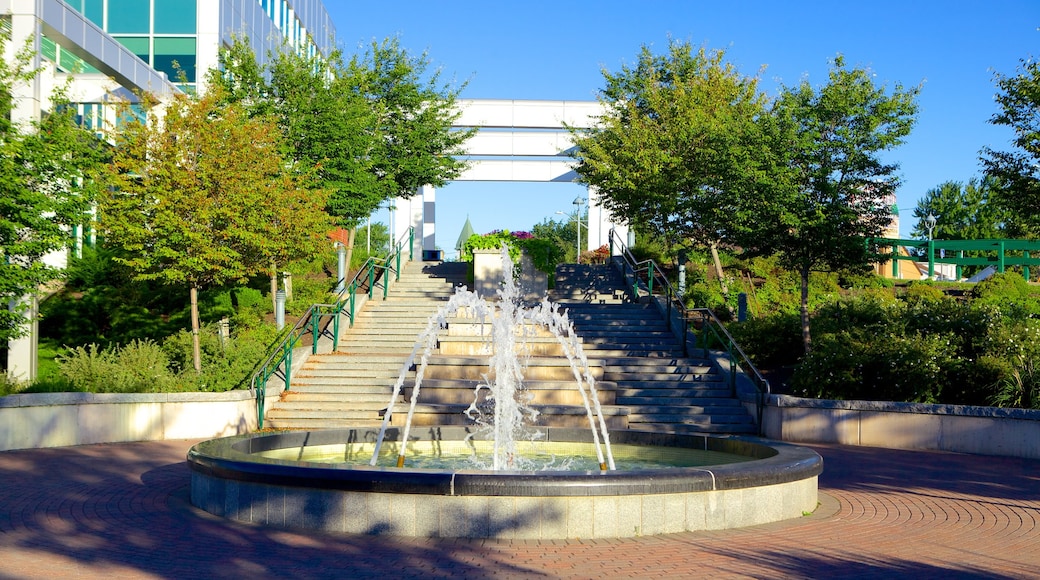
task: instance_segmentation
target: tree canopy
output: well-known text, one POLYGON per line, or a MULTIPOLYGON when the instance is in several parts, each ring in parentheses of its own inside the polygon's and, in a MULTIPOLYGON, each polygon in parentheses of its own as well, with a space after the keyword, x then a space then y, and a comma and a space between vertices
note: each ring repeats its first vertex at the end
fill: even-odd
POLYGON ((1008 211, 1008 233, 1013 236, 1040 236, 1040 114, 1040 63, 1030 60, 1021 62, 1015 75, 994 74, 999 92, 995 98, 1000 110, 991 117, 990 123, 1011 128, 1014 134, 1009 151, 998 151, 987 147, 982 150, 981 157, 986 173, 1000 180, 1000 188, 995 191, 995 200, 1008 211))
POLYGON ((427 55, 411 56, 395 39, 373 43, 367 51, 344 62, 342 53, 337 52, 326 59, 301 55, 287 48, 269 55, 267 69, 260 68, 246 40, 240 39, 221 53, 221 71, 211 71, 210 82, 224 87, 227 100, 244 103, 253 114, 273 113, 286 139, 288 157, 298 162, 316 167, 321 186, 332 191, 327 210, 343 226, 352 227, 375 211, 382 202, 397 197, 411 197, 421 185, 440 186, 459 175, 466 165, 456 157, 472 131, 453 131, 452 125, 459 115, 455 103, 459 90, 441 83, 438 72, 429 72, 427 55))
POLYGON ((841 56, 836 57, 825 84, 816 89, 806 80, 796 87, 785 87, 769 112, 759 120, 769 140, 769 155, 754 195, 743 199, 745 211, 734 225, 733 239, 752 254, 777 254, 782 264, 801 275, 803 340, 806 351, 810 349, 808 287, 810 271, 866 267, 874 259, 862 238, 878 236, 892 218, 889 200, 898 185, 898 165, 881 160, 881 153, 900 145, 911 130, 916 118, 918 89, 896 85, 891 91, 875 84, 871 72, 862 68, 847 68, 841 56))
MULTIPOLYGON (((25 333, 25 305, 20 299, 36 293, 40 286, 61 274, 43 261, 45 255, 68 248, 72 240, 72 227, 85 222, 97 187, 94 178, 104 161, 106 149, 92 133, 79 127, 63 91, 58 91, 50 97, 51 110, 40 121, 23 125, 12 121, 14 84, 31 80, 37 72, 28 68, 28 52, 23 50, 16 59, 0 62, 0 301, 12 307, 0 309, 0 340, 4 343, 25 333)), ((4 36, 0 34, 0 53, 4 50, 4 36)))
POLYGON ((938 217, 932 234, 935 239, 962 240, 992 239, 1005 237, 1004 226, 1007 221, 1006 212, 994 200, 994 192, 999 189, 999 182, 990 176, 979 179, 974 178, 965 183, 954 181, 947 181, 927 191, 917 204, 913 211, 913 217, 917 220, 911 232, 914 236, 924 238, 929 234, 925 221, 929 214, 938 217))
POLYGON ((223 104, 219 87, 202 97, 179 97, 166 107, 160 120, 152 108, 144 120, 127 121, 113 135, 116 145, 107 180, 112 185, 99 200, 100 225, 107 241, 126 250, 119 259, 133 269, 139 279, 187 287, 192 300, 192 330, 196 340, 195 367, 199 371, 197 293, 200 288, 238 281, 261 272, 273 263, 312 254, 332 224, 324 210, 329 195, 306 180, 307 173, 298 167, 293 171, 281 154, 282 142, 276 124, 267 116, 249 116, 242 106, 223 104))
POLYGON ((807 296, 810 271, 865 267, 872 258, 862 239, 878 235, 891 219, 889 198, 898 184, 897 165, 883 161, 879 154, 899 145, 914 125, 917 88, 876 86, 869 70, 846 67, 841 55, 835 59, 826 84, 816 89, 807 80, 795 87, 785 87, 771 104, 758 90, 757 78, 745 77, 725 61, 722 51, 694 51, 689 44, 672 41, 666 55, 656 55, 644 46, 634 67, 623 67, 620 73, 604 72, 606 84, 599 97, 606 110, 597 128, 573 132, 578 146, 576 170, 584 183, 597 188, 613 217, 664 234, 669 244, 690 243, 712 246, 725 241, 751 254, 775 254, 789 268, 801 274, 803 286, 803 331, 806 351, 810 345, 807 296))
POLYGON ((670 246, 687 242, 712 243, 727 235, 726 223, 738 209, 731 201, 753 181, 761 143, 755 121, 764 111, 765 99, 758 91, 756 78, 743 76, 725 60, 723 51, 694 50, 689 43, 672 41, 666 55, 656 55, 647 47, 642 48, 635 66, 624 66, 619 73, 604 72, 606 84, 598 98, 606 110, 597 127, 586 131, 574 130, 579 181, 599 190, 603 205, 616 219, 662 232, 670 246))

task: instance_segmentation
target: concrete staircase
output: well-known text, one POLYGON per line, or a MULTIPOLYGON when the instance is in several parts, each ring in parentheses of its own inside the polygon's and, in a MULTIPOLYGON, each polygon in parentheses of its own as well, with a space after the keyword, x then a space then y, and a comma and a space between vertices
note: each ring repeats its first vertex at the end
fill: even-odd
POLYGON ((264 425, 274 428, 309 429, 376 425, 380 423, 382 410, 387 407, 396 381, 420 333, 426 326, 430 317, 449 299, 457 285, 467 284, 468 264, 462 263, 410 262, 403 267, 400 280, 393 283, 386 301, 377 296, 358 312, 354 326, 342 331, 338 349, 335 353, 312 355, 292 377, 291 389, 269 407, 264 425))
MULTIPOLYGON (((569 315, 589 360, 609 427, 679 432, 754 433, 756 429, 751 417, 730 392, 728 384, 709 360, 683 356, 682 345, 668 329, 662 316, 649 305, 627 300, 621 279, 610 266, 561 266, 553 297, 569 315)), ((275 428, 311 429, 378 425, 392 395, 392 388, 417 339, 430 318, 467 279, 467 263, 408 263, 385 301, 376 296, 359 311, 354 327, 344 331, 337 352, 312 356, 293 377, 292 386, 267 412, 265 425, 275 428)), ((450 330, 442 335, 440 350, 429 359, 415 424, 457 424, 466 420, 462 412, 473 398, 474 389, 488 371, 479 327, 462 314, 449 320, 450 330)), ((569 367, 551 336, 532 338, 525 383, 534 405, 542 414, 544 424, 563 426, 587 426, 584 408, 569 367)), ((415 375, 414 368, 407 374, 402 399, 409 398, 415 375)), ((403 405, 396 407, 394 425, 404 420, 403 405)))
POLYGON ((615 404, 628 407, 628 428, 674 432, 755 433, 757 429, 753 419, 732 392, 727 381, 710 360, 693 356, 684 356, 681 341, 668 329, 666 321, 657 308, 646 302, 630 302, 624 296, 624 282, 611 265, 561 265, 557 272, 557 283, 553 298, 568 313, 590 359, 602 361, 603 379, 616 385, 615 404))

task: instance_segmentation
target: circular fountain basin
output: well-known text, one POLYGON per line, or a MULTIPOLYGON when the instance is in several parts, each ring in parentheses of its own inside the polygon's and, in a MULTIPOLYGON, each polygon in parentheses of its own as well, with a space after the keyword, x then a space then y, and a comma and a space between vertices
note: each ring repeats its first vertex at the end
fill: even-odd
MULTIPOLYGON (((645 449, 647 455, 680 456, 692 450, 738 455, 748 460, 723 464, 608 471, 483 471, 462 464, 456 468, 372 467, 365 464, 296 460, 315 448, 342 448, 345 458, 366 464, 377 429, 362 428, 287 432, 229 437, 200 443, 189 450, 188 461, 192 471, 191 500, 195 506, 225 518, 266 525, 351 533, 408 536, 525 539, 611 538, 742 527, 801 517, 817 508, 817 482, 823 459, 811 449, 749 437, 726 437, 623 431, 610 433, 612 445, 645 449)), ((431 441, 424 447, 434 450, 464 439, 473 429, 445 426, 412 431, 411 436, 431 441)), ((539 428, 541 441, 586 444, 592 440, 590 430, 539 428)), ((390 429, 385 440, 392 443, 401 433, 390 429)))

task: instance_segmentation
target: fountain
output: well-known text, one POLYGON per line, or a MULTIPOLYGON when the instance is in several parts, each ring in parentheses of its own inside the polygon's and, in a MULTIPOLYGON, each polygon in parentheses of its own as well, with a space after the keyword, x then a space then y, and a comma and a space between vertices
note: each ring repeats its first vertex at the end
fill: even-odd
MULTIPOLYGON (((521 304, 520 293, 512 274, 514 267, 507 248, 503 246, 501 252, 503 279, 497 312, 492 303, 473 292, 460 288, 430 320, 418 339, 395 384, 369 464, 376 465, 393 412, 410 368, 419 359, 402 441, 408 441, 426 369, 440 333, 448 327, 448 318, 463 309, 482 325, 489 322, 492 332, 485 334, 490 369, 482 384, 477 386, 473 402, 465 413, 481 428, 466 437, 467 442, 480 432, 490 434, 492 449, 491 470, 516 469, 523 455, 517 449, 518 441, 537 437, 538 433, 527 428, 537 417, 537 412, 528 406, 523 391, 524 369, 522 353, 527 351, 525 340, 529 323, 546 327, 559 344, 572 372, 576 388, 580 394, 588 419, 600 470, 615 469, 606 424, 596 392, 595 383, 580 341, 567 317, 545 298, 536 307, 524 308, 521 304), (486 414, 479 408, 481 389, 489 390, 488 404, 493 410, 486 414)), ((406 445, 401 445, 396 467, 404 467, 406 445)))
MULTIPOLYGON (((232 519, 269 525, 368 534, 387 534, 420 537, 472 537, 545 539, 619 537, 748 526, 802 516, 817 506, 817 476, 822 470, 822 459, 810 449, 748 437, 717 437, 622 430, 608 433, 587 360, 566 316, 547 300, 532 308, 521 308, 511 276, 506 276, 497 307, 463 288, 430 320, 402 370, 380 427, 245 435, 201 442, 187 456, 192 471, 191 502, 200 509, 232 519), (429 359, 450 317, 461 312, 490 325, 489 368, 467 413, 475 422, 466 426, 432 425, 415 432, 412 422, 429 359), (538 415, 527 403, 523 386, 525 342, 529 325, 545 325, 560 344, 582 398, 589 427, 584 429, 537 426, 530 421, 538 415), (534 469, 524 454, 536 447, 555 465, 562 456, 595 457, 595 464, 566 470, 534 469), (417 370, 403 427, 390 424, 409 367, 417 370), (477 405, 486 389, 486 405, 477 405), (396 457, 384 466, 381 458, 396 457), (615 465, 615 450, 623 460, 615 465)), ((503 250, 503 272, 513 271, 508 254, 503 250)))

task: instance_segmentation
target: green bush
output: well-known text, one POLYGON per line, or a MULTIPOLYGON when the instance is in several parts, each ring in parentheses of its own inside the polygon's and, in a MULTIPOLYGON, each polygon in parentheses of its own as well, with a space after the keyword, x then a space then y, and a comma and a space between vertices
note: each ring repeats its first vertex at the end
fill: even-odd
POLYGON ((804 350, 802 342, 800 317, 794 313, 779 313, 760 318, 750 318, 743 322, 732 324, 726 327, 736 341, 748 355, 756 365, 771 367, 793 365, 800 359, 804 350))
POLYGON ((951 378, 947 373, 953 366, 953 359, 949 355, 950 337, 941 335, 927 336, 906 336, 884 335, 870 339, 843 332, 825 335, 814 340, 812 352, 805 357, 792 378, 792 384, 801 394, 817 398, 896 401, 930 403, 940 402, 943 388, 951 378))
POLYGON ((1040 295, 1034 293, 1034 289, 1024 279, 1021 274, 1009 271, 997 274, 977 284, 973 289, 971 293, 972 304, 978 306, 989 306, 997 308, 1006 316, 1013 318, 1023 318, 1029 316, 1040 316, 1040 295))
POLYGON ((58 359, 61 376, 79 390, 100 393, 122 393, 167 392, 175 389, 177 382, 170 372, 166 355, 158 345, 151 341, 136 340, 122 347, 103 349, 94 344, 73 348, 58 359))
POLYGON ((267 355, 270 344, 276 334, 274 327, 266 325, 233 336, 222 342, 214 326, 207 326, 200 333, 201 374, 196 374, 193 367, 192 338, 190 331, 182 331, 167 338, 161 346, 168 359, 171 373, 177 377, 180 390, 193 390, 219 392, 248 387, 248 379, 255 366, 267 355))
POLYGON ((1011 371, 1010 375, 1000 382, 991 400, 991 404, 1002 407, 1010 407, 1032 409, 1040 409, 1040 368, 1038 368, 1035 360, 1021 358, 1016 368, 1011 371))
POLYGON ((255 326, 270 311, 270 303, 260 290, 249 287, 238 287, 233 290, 232 295, 233 303, 235 307, 235 315, 233 319, 236 325, 245 326, 255 326))
POLYGON ((823 305, 814 312, 811 319, 811 329, 813 338, 839 332, 850 332, 857 336, 887 334, 899 330, 892 325, 899 326, 904 310, 903 306, 897 303, 875 299, 872 295, 835 300, 823 305))

